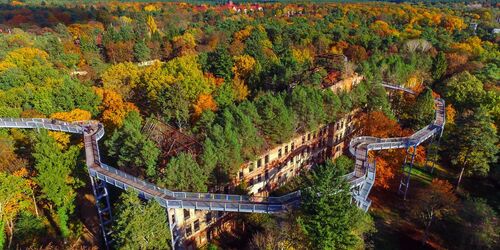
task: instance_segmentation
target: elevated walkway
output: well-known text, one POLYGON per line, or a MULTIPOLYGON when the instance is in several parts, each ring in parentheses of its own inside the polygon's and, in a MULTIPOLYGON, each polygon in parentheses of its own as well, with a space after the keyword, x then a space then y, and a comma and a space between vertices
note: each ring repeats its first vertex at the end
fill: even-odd
MULTIPOLYGON (((91 176, 124 190, 133 189, 137 191, 142 198, 149 199, 154 199, 167 208, 179 208, 231 212, 266 213, 274 213, 281 212, 297 204, 300 199, 300 190, 280 197, 261 197, 212 193, 176 192, 160 187, 107 165, 101 162, 98 141, 104 136, 104 128, 102 124, 95 121, 87 121, 70 123, 50 119, 28 118, 0 118, 0 127, 7 128, 44 129, 84 135, 86 162, 91 176)), ((371 204, 368 195, 374 183, 376 167, 375 162, 370 162, 368 158, 368 152, 372 150, 380 150, 400 148, 407 148, 413 146, 417 146, 434 135, 442 133, 445 121, 444 99, 435 99, 436 114, 433 122, 410 136, 395 138, 379 138, 367 136, 363 136, 352 139, 349 145, 349 151, 355 158, 355 167, 353 172, 345 176, 353 189, 353 197, 359 207, 366 211, 371 204)), ((398 90, 403 88, 397 86, 391 87, 398 90)))
MULTIPOLYGON (((160 187, 107 165, 101 161, 98 141, 104 136, 104 128, 102 124, 96 121, 66 122, 50 119, 32 118, 0 118, 0 128, 44 129, 83 135, 85 148, 86 162, 91 179, 102 232, 106 247, 110 247, 111 241, 109 236, 112 232, 111 224, 113 219, 106 183, 125 190, 134 189, 144 199, 154 199, 167 210, 172 237, 172 248, 182 241, 182 236, 177 229, 177 225, 170 215, 170 209, 192 209, 214 211, 254 213, 277 213, 285 211, 299 204, 301 192, 297 191, 278 197, 263 197, 210 193, 176 192, 160 187)), ((368 196, 375 182, 376 168, 376 162, 369 159, 368 151, 402 148, 414 148, 430 138, 442 135, 445 122, 445 103, 443 99, 437 98, 435 102, 435 118, 433 122, 410 136, 394 138, 379 138, 368 136, 356 137, 349 142, 349 151, 355 158, 355 164, 354 171, 344 176, 350 184, 353 198, 357 206, 366 211, 370 208, 371 202, 368 196)), ((383 84, 385 88, 404 91, 413 95, 414 92, 399 86, 383 84)), ((409 182, 409 174, 405 182, 401 181, 400 190, 403 185, 407 190, 409 182)))

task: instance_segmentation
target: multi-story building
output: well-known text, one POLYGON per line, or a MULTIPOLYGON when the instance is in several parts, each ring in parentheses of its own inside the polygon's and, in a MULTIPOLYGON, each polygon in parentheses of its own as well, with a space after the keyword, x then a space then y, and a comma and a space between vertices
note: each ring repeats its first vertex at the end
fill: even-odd
MULTIPOLYGON (((358 126, 356 116, 360 113, 358 109, 340 118, 335 122, 321 126, 316 130, 298 134, 286 143, 272 146, 254 160, 244 163, 230 186, 234 187, 245 182, 249 196, 268 196, 270 192, 285 184, 290 179, 303 171, 309 170, 313 165, 322 163, 328 159, 334 159, 342 155, 346 149, 351 135, 358 126)), ((219 233, 235 226, 232 219, 232 215, 221 212, 188 210, 184 209, 172 209, 170 218, 176 225, 173 234, 183 238, 182 244, 185 249, 192 249, 204 245, 219 233)), ((343 91, 349 91, 356 85, 360 83, 363 77, 355 74, 332 85, 324 87, 325 91, 330 90, 336 93, 343 91)))
MULTIPOLYGON (((355 116, 359 112, 353 111, 333 123, 321 126, 316 131, 298 134, 288 142, 274 146, 253 160, 242 165, 236 177, 233 181, 232 186, 237 186, 243 182, 247 184, 248 194, 252 196, 267 196, 272 191, 283 185, 291 178, 297 175, 302 171, 307 171, 315 164, 323 163, 327 159, 333 159, 339 157, 347 147, 348 139, 357 126, 355 116)), ((231 216, 222 212, 214 212, 179 209, 173 209, 172 220, 176 222, 176 234, 184 238, 183 244, 186 249, 193 249, 204 244, 220 232, 233 226, 231 222, 231 216)))

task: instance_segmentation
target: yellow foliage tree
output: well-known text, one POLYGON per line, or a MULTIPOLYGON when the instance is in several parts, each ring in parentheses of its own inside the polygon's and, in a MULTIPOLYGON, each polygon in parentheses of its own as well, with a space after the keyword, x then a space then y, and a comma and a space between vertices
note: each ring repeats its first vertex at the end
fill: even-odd
POLYGON ((312 63, 313 59, 313 56, 310 50, 306 49, 292 49, 292 54, 295 59, 300 63, 312 63))
MULTIPOLYGON (((22 177, 10 174, 4 172, 0 172, 0 230, 2 230, 0 238, 4 233, 4 229, 7 228, 9 236, 9 242, 6 249, 9 249, 11 244, 14 230, 14 223, 16 218, 20 211, 27 208, 30 204, 30 200, 29 196, 31 191, 26 180, 22 177)), ((0 248, 4 248, 2 240, 0 241, 0 248)))
POLYGON ((443 19, 442 20, 442 24, 448 31, 461 30, 466 26, 464 22, 460 17, 452 16, 447 16, 443 19))
POLYGON ((234 65, 232 69, 235 75, 237 75, 243 78, 246 78, 253 70, 255 66, 256 62, 254 58, 250 56, 245 54, 245 55, 236 56, 232 59, 234 59, 234 65))
POLYGON ((53 131, 48 131, 48 135, 55 139, 59 148, 62 150, 66 149, 68 146, 70 142, 70 135, 66 133, 53 131))
POLYGON ((446 107, 446 123, 451 124, 455 124, 456 111, 452 105, 450 104, 449 103, 446 107))
POLYGON ((26 70, 32 67, 41 66, 51 66, 50 62, 47 60, 48 56, 46 52, 36 48, 20 48, 10 52, 6 55, 4 60, 0 64, 0 71, 15 66, 20 68, 26 70))
POLYGON ((144 10, 148 12, 152 12, 157 10, 155 6, 151 4, 147 5, 144 7, 144 10))
MULTIPOLYGON (((82 121, 86 121, 91 119, 91 114, 89 111, 78 109, 74 109, 74 110, 67 112, 57 112, 50 115, 50 118, 53 119, 69 122, 82 121)), ((55 139, 58 144, 58 145, 62 150, 66 149, 70 142, 70 135, 66 133, 53 131, 49 131, 48 134, 55 139)))
POLYGON ((235 97, 237 101, 242 101, 246 99, 249 93, 248 87, 247 86, 243 80, 237 75, 236 75, 233 81, 233 89, 235 93, 235 97))
POLYGON ((146 20, 150 33, 150 35, 156 33, 158 30, 156 23, 154 19, 151 15, 148 15, 147 20, 147 22, 146 20))
POLYGON ((130 62, 126 62, 113 65, 104 72, 101 77, 102 83, 104 88, 112 90, 118 93, 127 100, 131 98, 132 93, 131 92, 137 85, 140 78, 140 72, 139 67, 135 64, 130 62))
POLYGON ((465 42, 461 43, 455 43, 451 45, 452 49, 457 52, 465 54, 474 56, 478 56, 483 53, 484 53, 485 50, 482 46, 482 42, 480 38, 476 36, 467 39, 465 42))
POLYGON ((78 109, 78 108, 68 112, 57 112, 50 115, 50 118, 69 122, 82 121, 86 121, 91 119, 91 113, 88 111, 80 109, 78 109))
POLYGON ((23 159, 18 157, 18 156, 15 152, 14 142, 13 138, 6 136, 0 136, 0 172, 14 173, 20 169, 27 166, 27 161, 23 159))
POLYGON ((376 20, 371 26, 370 24, 370 29, 371 29, 381 36, 398 36, 399 34, 400 33, 396 30, 390 27, 390 25, 384 21, 380 20, 376 20))
POLYGON ((242 30, 238 31, 233 34, 235 40, 243 41, 250 36, 251 33, 254 28, 253 26, 247 26, 242 30))
POLYGON ((177 56, 182 56, 194 54, 196 45, 196 41, 194 35, 188 32, 187 32, 180 36, 175 36, 172 40, 173 48, 177 56))

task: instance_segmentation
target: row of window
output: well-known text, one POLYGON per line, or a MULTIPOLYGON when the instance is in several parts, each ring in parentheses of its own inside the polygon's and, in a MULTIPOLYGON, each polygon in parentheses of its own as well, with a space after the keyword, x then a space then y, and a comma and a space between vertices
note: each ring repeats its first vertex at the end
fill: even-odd
POLYGON ((335 123, 335 130, 338 130, 346 126, 348 126, 346 125, 352 121, 352 117, 350 116, 349 116, 344 119, 340 120, 339 122, 335 123))
MULTIPOLYGON (((306 140, 309 141, 318 137, 318 136, 322 136, 326 134, 327 130, 327 127, 324 127, 315 133, 310 133, 302 137, 302 144, 305 144, 306 140)), ((295 144, 293 141, 290 145, 290 148, 287 144, 282 148, 278 149, 278 158, 280 158, 284 155, 286 155, 290 152, 292 152, 295 148, 295 144)), ((263 166, 263 162, 264 160, 264 166, 268 164, 270 161, 270 157, 271 156, 267 155, 263 159, 261 158, 256 161, 256 168, 259 168, 263 166)), ((254 170, 255 163, 251 162, 249 166, 249 172, 255 171, 254 170)), ((240 172, 240 179, 243 179, 243 172, 240 172)))
MULTIPOLYGON (((185 231, 186 237, 188 237, 197 232, 200 230, 200 219, 196 219, 192 224, 186 225, 185 226, 185 231)), ((205 218, 205 222, 206 224, 210 224, 214 218, 218 218, 222 217, 224 213, 221 211, 216 212, 212 211, 206 213, 205 218)), ((189 217, 190 211, 185 209, 184 210, 184 218, 185 220, 189 219, 189 217)))

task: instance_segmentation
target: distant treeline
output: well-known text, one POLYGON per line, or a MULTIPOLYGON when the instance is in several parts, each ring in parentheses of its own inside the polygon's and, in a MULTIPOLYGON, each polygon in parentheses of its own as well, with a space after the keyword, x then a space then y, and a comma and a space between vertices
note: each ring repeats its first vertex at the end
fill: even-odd
MULTIPOLYGON (((298 0, 300 1, 292 0, 234 0, 231 2, 236 3, 341 3, 370 2, 379 2, 408 3, 465 3, 463 4, 479 3, 488 5, 497 4, 498 0, 467 1, 461 0, 381 0, 377 1, 365 0, 298 0)), ((194 4, 224 4, 228 2, 227 0, 156 0, 154 1, 148 0, 77 0, 22 0, 16 2, 22 2, 29 5, 47 5, 74 4, 89 4, 111 2, 184 2, 194 4)), ((8 3, 13 2, 12 0, 0 0, 0 3, 8 3)))

